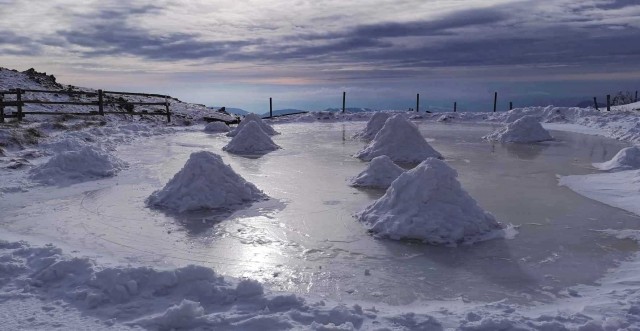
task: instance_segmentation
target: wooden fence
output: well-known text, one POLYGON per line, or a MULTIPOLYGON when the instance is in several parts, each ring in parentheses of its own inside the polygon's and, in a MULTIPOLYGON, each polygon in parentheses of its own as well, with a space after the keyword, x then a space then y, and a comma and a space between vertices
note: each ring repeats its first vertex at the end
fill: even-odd
POLYGON ((139 93, 108 91, 99 90, 96 92, 57 90, 14 89, 16 90, 0 91, 0 123, 4 123, 5 118, 16 118, 19 122, 27 115, 70 115, 89 116, 111 114, 146 115, 155 115, 166 116, 168 122, 171 122, 171 116, 169 98, 172 98, 166 95, 139 93), (98 110, 85 112, 64 112, 26 111, 22 108, 29 104, 52 105, 69 105, 96 106, 98 110), (40 94, 53 94, 73 96, 83 96, 96 98, 96 101, 86 101, 82 102, 74 101, 60 101, 28 100, 24 99, 25 93, 40 94), (164 99, 164 102, 142 102, 130 101, 123 98, 116 99, 113 95, 122 96, 131 96, 154 97, 164 99), (165 111, 156 111, 152 112, 144 111, 136 112, 132 110, 135 105, 149 105, 164 106, 165 111), (106 105, 124 106, 131 105, 131 111, 104 111, 106 105), (16 107, 16 111, 11 113, 5 113, 6 107, 16 107), (15 100, 5 101, 5 95, 15 95, 15 100))

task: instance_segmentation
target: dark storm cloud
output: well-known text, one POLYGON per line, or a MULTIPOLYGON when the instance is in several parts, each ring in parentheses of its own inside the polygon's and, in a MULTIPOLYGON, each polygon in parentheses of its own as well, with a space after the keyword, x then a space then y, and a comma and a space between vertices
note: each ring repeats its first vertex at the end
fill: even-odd
POLYGON ((32 56, 41 54, 42 50, 41 44, 37 42, 28 37, 18 35, 11 31, 5 31, 0 34, 0 55, 19 55, 32 56))
POLYGON ((163 9, 152 4, 131 8, 110 8, 102 10, 97 13, 85 14, 78 17, 81 25, 74 29, 58 31, 57 38, 71 45, 84 47, 81 54, 88 57, 101 56, 131 55, 154 60, 193 60, 219 57, 239 47, 258 42, 245 40, 231 41, 204 41, 196 34, 180 33, 157 34, 134 25, 135 19, 141 15, 154 14, 163 9))
MULTIPOLYGON (((558 6, 556 11, 534 12, 536 1, 523 1, 476 10, 463 10, 439 17, 417 21, 352 25, 325 32, 310 34, 306 32, 262 39, 244 37, 233 40, 209 40, 196 33, 172 32, 163 34, 143 28, 137 23, 139 18, 163 13, 164 8, 151 3, 132 7, 107 7, 91 13, 75 14, 75 27, 58 32, 39 43, 44 45, 64 47, 72 46, 75 51, 86 57, 127 55, 158 61, 200 60, 213 63, 217 62, 242 61, 263 64, 279 64, 283 63, 324 65, 329 67, 374 66, 380 70, 469 66, 515 65, 520 66, 564 66, 637 65, 640 61, 640 38, 640 30, 628 24, 628 18, 609 15, 609 11, 636 5, 636 0, 596 0, 585 2, 575 0, 567 10, 558 6), (598 22, 603 17, 607 18, 606 24, 598 22)), ((26 40, 21 47, 10 51, 39 52, 37 42, 26 40)), ((0 45, 21 42, 5 38, 0 40, 0 45)), ((10 50, 0 47, 0 53, 10 50)))

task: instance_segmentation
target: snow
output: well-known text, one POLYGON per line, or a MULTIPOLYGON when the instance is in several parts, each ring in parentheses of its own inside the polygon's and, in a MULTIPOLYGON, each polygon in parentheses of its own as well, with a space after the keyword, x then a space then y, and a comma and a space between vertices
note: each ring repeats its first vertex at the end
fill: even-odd
POLYGON ((228 133, 227 132, 227 136, 232 137, 236 136, 242 129, 246 125, 251 122, 257 123, 264 133, 271 136, 279 134, 270 125, 263 121, 259 115, 253 113, 249 113, 251 114, 246 115, 238 125, 238 126, 228 133))
POLYGON ((626 210, 640 216, 640 170, 629 170, 610 173, 583 175, 573 175, 561 177, 559 181, 560 185, 566 186, 577 193, 612 206, 626 210))
POLYGON ((127 165, 125 162, 113 156, 106 151, 88 146, 84 146, 78 150, 65 151, 55 155, 45 163, 31 170, 30 175, 31 179, 42 184, 63 186, 96 179, 113 176, 127 165))
POLYGON ((242 127, 241 127, 239 132, 232 139, 227 145, 223 147, 223 150, 231 153, 248 155, 253 154, 261 154, 276 150, 280 148, 261 128, 259 124, 255 121, 251 121, 242 127))
POLYGON ((632 146, 621 150, 610 160, 606 162, 598 163, 594 163, 593 166, 601 170, 610 171, 627 170, 640 169, 640 146, 632 146))
POLYGON ((373 158, 366 168, 366 169, 355 177, 349 180, 349 185, 356 187, 362 187, 386 189, 390 186, 392 182, 400 176, 404 171, 401 167, 397 166, 388 156, 384 155, 373 158))
POLYGON ((532 116, 524 116, 508 124, 503 128, 496 131, 482 138, 487 140, 505 143, 529 143, 553 140, 552 136, 542 126, 537 118, 532 116))
POLYGON ((419 131, 416 125, 410 122, 401 115, 395 115, 387 120, 382 128, 376 135, 374 139, 365 148, 354 155, 354 157, 367 161, 371 160, 377 156, 386 155, 395 162, 404 163, 418 163, 430 157, 442 158, 441 154, 431 147, 419 131))
POLYGON ((457 179, 457 172, 442 161, 435 158, 428 158, 415 168, 400 175, 391 185, 383 196, 357 215, 358 219, 366 225, 369 230, 379 236, 397 240, 404 239, 414 239, 434 245, 472 244, 476 242, 505 236, 501 226, 491 214, 481 209, 476 202, 461 186, 457 179))
POLYGON ((204 127, 204 132, 211 133, 229 132, 230 130, 229 126, 226 123, 222 122, 212 122, 208 124, 204 127))
POLYGON ((387 120, 390 116, 389 113, 383 112, 375 112, 371 117, 367 123, 366 127, 361 131, 355 134, 353 138, 358 138, 367 141, 371 141, 382 128, 387 120))
POLYGON ((148 206, 157 207, 180 213, 191 211, 214 209, 230 209, 245 203, 264 199, 268 197, 254 185, 246 181, 229 166, 225 164, 219 155, 205 151, 192 153, 185 165, 162 189, 153 193, 147 200, 148 206))

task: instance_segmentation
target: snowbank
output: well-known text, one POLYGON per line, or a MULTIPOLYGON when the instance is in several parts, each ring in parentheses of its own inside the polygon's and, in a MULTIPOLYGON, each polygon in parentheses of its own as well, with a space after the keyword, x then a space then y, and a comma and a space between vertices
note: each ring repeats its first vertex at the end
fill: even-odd
POLYGON ((547 130, 544 129, 537 118, 532 116, 524 116, 507 125, 503 128, 483 137, 483 139, 505 143, 529 143, 547 141, 553 139, 547 130))
POLYGON ((640 216, 640 170, 628 170, 619 172, 582 175, 574 175, 561 177, 559 181, 559 185, 566 186, 578 193, 589 198, 609 205, 615 207, 623 209, 640 216))
POLYGON ((225 164, 220 156, 206 151, 192 153, 185 165, 162 189, 153 193, 147 200, 147 205, 164 208, 177 212, 183 212, 208 209, 230 209, 240 204, 268 198, 263 192, 234 172, 230 166, 225 164))
POLYGON ((57 154, 44 164, 31 170, 30 174, 30 178, 39 183, 50 185, 66 185, 107 177, 114 176, 117 172, 126 167, 126 163, 103 150, 84 145, 81 149, 63 152, 57 154))
POLYGON ((384 125, 386 121, 390 116, 387 112, 375 112, 372 116, 367 123, 366 127, 361 131, 355 134, 354 137, 368 141, 373 140, 376 134, 380 131, 384 125))
POLYGON ((265 134, 270 135, 270 136, 280 134, 272 128, 269 124, 265 123, 259 115, 251 113, 244 117, 237 127, 228 133, 227 132, 227 136, 232 137, 236 136, 241 130, 244 126, 251 122, 256 122, 265 134))
POLYGON ((280 148, 260 127, 257 122, 251 121, 241 128, 239 132, 232 139, 227 145, 223 147, 223 150, 231 153, 240 154, 261 154, 276 150, 280 148))
POLYGON ((386 155, 395 162, 408 163, 418 163, 430 157, 442 158, 442 155, 430 146, 419 131, 416 125, 410 122, 402 115, 395 115, 387 120, 382 128, 371 142, 365 148, 354 155, 356 157, 368 161, 378 156, 386 155))
POLYGON ((392 182, 400 176, 404 171, 401 167, 397 166, 388 156, 383 155, 372 159, 365 170, 355 177, 350 179, 349 185, 356 187, 365 187, 386 189, 390 186, 392 182))
POLYGON ((600 163, 593 163, 593 166, 601 170, 609 171, 614 170, 625 170, 640 169, 640 146, 632 146, 621 150, 610 160, 606 162, 600 163))
POLYGON ((442 161, 434 158, 429 158, 415 168, 400 175, 387 190, 386 194, 356 216, 377 236, 395 239, 416 239, 434 245, 448 245, 467 244, 500 237, 504 237, 504 232, 499 224, 491 214, 481 209, 476 202, 461 186, 457 179, 457 172, 442 161))
POLYGON ((226 123, 222 122, 212 122, 208 124, 204 127, 204 132, 211 133, 229 132, 230 130, 229 126, 226 123))

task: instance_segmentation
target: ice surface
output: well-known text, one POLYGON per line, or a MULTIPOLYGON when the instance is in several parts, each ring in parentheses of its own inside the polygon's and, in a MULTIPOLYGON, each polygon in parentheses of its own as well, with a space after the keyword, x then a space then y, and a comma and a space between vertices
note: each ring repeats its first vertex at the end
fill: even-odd
POLYGON ((206 209, 231 209, 243 203, 264 199, 268 197, 254 185, 246 181, 229 166, 225 164, 220 156, 206 151, 192 153, 182 169, 160 190, 153 193, 147 200, 148 205, 163 208, 181 213, 206 209))
POLYGON ((390 116, 390 114, 386 112, 375 112, 371 117, 367 123, 366 127, 361 131, 355 134, 353 138, 359 138, 368 141, 373 140, 376 134, 380 131, 384 125, 386 121, 390 116))
POLYGON ((240 129, 240 130, 223 149, 225 151, 236 154, 258 154, 267 153, 281 148, 263 131, 258 123, 254 121, 250 121, 240 129))
POLYGON ((479 207, 477 203, 461 186, 457 179, 457 172, 441 160, 428 158, 415 168, 404 173, 393 182, 385 194, 357 216, 367 227, 372 232, 379 236, 398 240, 403 239, 414 239, 435 245, 446 245, 469 244, 493 238, 505 237, 501 226, 492 215, 479 207))
POLYGON ((407 120, 404 116, 399 114, 389 118, 385 123, 383 127, 376 135, 374 139, 365 148, 354 155, 356 157, 368 161, 378 156, 386 155, 395 162, 406 163, 418 163, 430 157, 442 158, 442 155, 430 146, 415 125, 407 120))
POLYGON ((271 126, 264 121, 262 119, 258 114, 250 113, 244 117, 237 127, 230 131, 226 136, 232 137, 236 136, 244 126, 251 122, 256 122, 262 130, 265 133, 270 136, 280 134, 271 127, 271 126))
POLYGON ((204 131, 210 133, 214 133, 229 132, 230 130, 229 126, 226 123, 222 122, 211 122, 205 126, 204 131))
POLYGON ((531 116, 524 116, 507 125, 502 129, 497 130, 489 135, 483 137, 485 140, 496 141, 504 143, 528 143, 554 140, 547 130, 544 129, 540 123, 538 118, 531 116))
POLYGON ((113 176, 119 171, 126 167, 126 163, 103 150, 89 146, 85 146, 77 150, 66 151, 57 154, 44 164, 32 169, 30 175, 31 179, 37 182, 48 185, 57 185, 62 186, 80 182, 113 176))
POLYGON ((398 178, 405 170, 398 166, 387 156, 383 155, 372 159, 365 170, 355 177, 351 178, 349 181, 349 185, 356 187, 364 187, 385 189, 389 187, 394 180, 398 178))
POLYGON ((593 166, 601 170, 609 171, 616 170, 614 171, 625 170, 631 170, 640 168, 640 146, 631 146, 633 147, 624 148, 619 152, 610 160, 606 162, 598 163, 594 163, 593 166))

